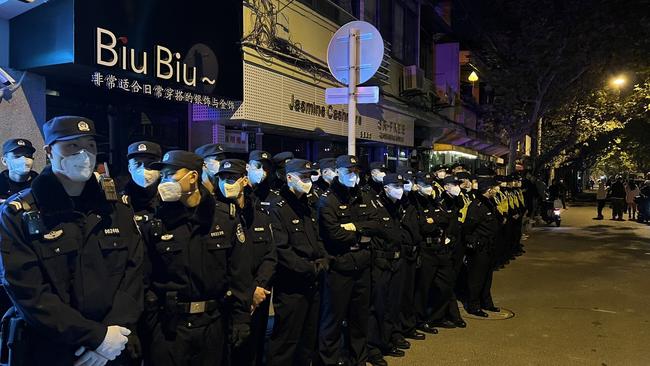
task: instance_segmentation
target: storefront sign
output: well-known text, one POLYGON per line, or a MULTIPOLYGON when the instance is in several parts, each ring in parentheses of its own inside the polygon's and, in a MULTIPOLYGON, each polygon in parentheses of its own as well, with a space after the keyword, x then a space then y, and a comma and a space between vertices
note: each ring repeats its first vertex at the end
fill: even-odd
POLYGON ((235 130, 226 130, 225 133, 224 144, 224 148, 231 152, 248 152, 249 143, 248 138, 248 133, 243 131, 235 130))
MULTIPOLYGON (((347 122, 348 118, 348 112, 337 108, 332 105, 322 105, 312 101, 308 101, 297 99, 293 93, 288 106, 289 110, 310 115, 337 121, 347 122)), ((361 122, 361 117, 357 115, 357 124, 361 122)))

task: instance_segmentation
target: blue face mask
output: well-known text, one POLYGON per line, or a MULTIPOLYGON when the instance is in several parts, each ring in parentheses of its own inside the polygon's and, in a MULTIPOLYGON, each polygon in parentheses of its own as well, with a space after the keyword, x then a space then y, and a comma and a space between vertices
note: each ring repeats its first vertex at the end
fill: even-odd
POLYGON ((260 184, 260 183, 265 180, 267 175, 265 170, 262 168, 257 169, 252 167, 250 167, 248 171, 248 177, 251 183, 254 185, 260 184))
POLYGON ((358 174, 357 174, 353 172, 348 172, 345 174, 339 174, 339 181, 345 186, 349 188, 354 188, 356 185, 358 181, 358 174))

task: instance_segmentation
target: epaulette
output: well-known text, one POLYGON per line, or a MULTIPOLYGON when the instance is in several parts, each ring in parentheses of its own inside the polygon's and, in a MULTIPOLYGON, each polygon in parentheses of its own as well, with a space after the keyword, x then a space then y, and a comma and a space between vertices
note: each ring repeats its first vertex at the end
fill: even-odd
POLYGON ((10 201, 6 202, 7 206, 8 206, 12 213, 17 213, 24 210, 24 208, 21 202, 16 200, 12 200, 14 201, 10 201))

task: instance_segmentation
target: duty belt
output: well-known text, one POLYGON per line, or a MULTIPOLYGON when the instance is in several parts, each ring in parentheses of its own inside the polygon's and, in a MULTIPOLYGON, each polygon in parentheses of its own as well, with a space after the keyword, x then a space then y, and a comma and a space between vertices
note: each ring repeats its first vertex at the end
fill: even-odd
POLYGON ((389 259, 395 259, 393 260, 399 259, 401 255, 400 251, 385 251, 375 250, 374 254, 376 258, 389 259))
POLYGON ((209 301, 187 302, 177 302, 177 308, 180 313, 189 314, 200 314, 212 311, 218 309, 219 305, 219 302, 215 300, 207 300, 209 301))

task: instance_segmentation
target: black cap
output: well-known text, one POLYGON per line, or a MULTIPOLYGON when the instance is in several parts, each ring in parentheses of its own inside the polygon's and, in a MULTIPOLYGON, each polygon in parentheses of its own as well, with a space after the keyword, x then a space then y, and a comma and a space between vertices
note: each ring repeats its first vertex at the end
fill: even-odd
POLYGON ((461 184, 455 176, 448 176, 443 179, 443 185, 452 184, 457 185, 461 184))
POLYGON ((249 161, 255 160, 255 161, 272 163, 270 153, 260 150, 254 150, 249 153, 249 161))
POLYGON ((480 177, 483 177, 494 176, 495 174, 494 170, 490 168, 486 167, 479 167, 475 172, 476 175, 480 177))
POLYGON ((435 166, 434 167, 432 170, 434 172, 440 171, 441 170, 445 170, 446 172, 447 168, 448 167, 443 164, 439 164, 435 166))
POLYGON ((402 175, 404 180, 410 180, 414 178, 415 177, 415 173, 413 169, 408 167, 398 167, 395 172, 402 175))
POLYGON ((162 150, 159 144, 153 142, 147 141, 139 141, 133 143, 128 146, 127 158, 131 159, 130 158, 137 155, 150 155, 155 157, 159 159, 162 157, 162 150))
POLYGON ((509 179, 505 176, 501 175, 497 175, 493 178, 498 182, 507 182, 508 180, 509 179))
POLYGON ((238 159, 226 159, 220 162, 220 166, 217 174, 227 173, 231 173, 235 174, 242 175, 242 176, 246 174, 246 162, 242 160, 238 159))
POLYGON ((466 172, 460 172, 456 174, 455 177, 460 180, 462 179, 471 180, 471 176, 470 173, 466 172))
POLYGON ((182 150, 173 150, 168 152, 163 156, 162 161, 152 163, 151 166, 152 169, 160 170, 168 166, 176 168, 185 168, 194 171, 201 172, 203 165, 203 160, 201 157, 194 153, 182 150))
POLYGON ((336 159, 334 158, 325 158, 319 160, 319 164, 321 171, 322 171, 329 168, 329 169, 334 170, 336 169, 336 159))
POLYGON ((36 150, 30 141, 25 139, 8 139, 3 145, 3 154, 17 150, 21 149, 22 150, 29 151, 29 155, 32 155, 36 150))
POLYGON ((388 170, 385 163, 381 162, 371 162, 369 166, 369 169, 372 170, 377 169, 382 171, 385 172, 388 170))
POLYGON ((291 152, 282 152, 277 154, 272 157, 272 161, 276 168, 284 168, 287 162, 292 159, 294 158, 294 154, 291 152))
POLYGON ((396 184, 402 184, 404 183, 404 179, 402 175, 397 173, 388 173, 383 179, 383 185, 396 184))
POLYGON ((479 178, 478 181, 479 190, 483 191, 496 186, 498 185, 497 181, 495 179, 487 177, 482 177, 484 178, 479 178))
POLYGON ((312 164, 312 168, 318 170, 320 170, 320 165, 318 161, 313 161, 312 164))
POLYGON ((50 145, 55 142, 61 140, 71 140, 79 137, 88 136, 97 137, 95 126, 93 121, 87 118, 75 116, 59 116, 47 121, 43 126, 43 132, 45 144, 50 145))
POLYGON ((222 145, 218 144, 210 143, 211 144, 206 144, 196 148, 194 152, 202 158, 204 159, 208 157, 215 156, 218 160, 222 160, 226 158, 225 150, 222 145))
POLYGON ((314 167, 312 163, 307 160, 301 159, 290 159, 286 164, 286 173, 292 173, 296 172, 302 174, 307 174, 316 175, 318 174, 314 167))
POLYGON ((434 182, 434 178, 432 174, 431 173, 423 172, 418 172, 416 175, 416 182, 423 182, 428 184, 432 184, 434 182))
POLYGON ((346 168, 355 167, 359 168, 361 166, 357 157, 352 155, 342 155, 336 158, 336 168, 346 168))
POLYGON ((452 169, 454 169, 458 167, 462 167, 463 169, 467 170, 467 165, 462 163, 457 162, 453 164, 449 167, 452 169))

